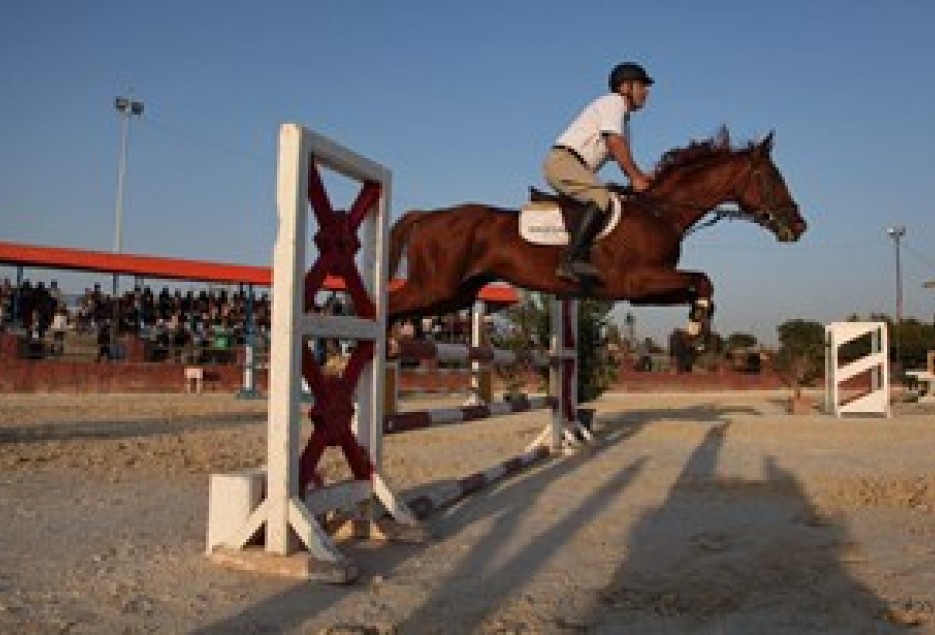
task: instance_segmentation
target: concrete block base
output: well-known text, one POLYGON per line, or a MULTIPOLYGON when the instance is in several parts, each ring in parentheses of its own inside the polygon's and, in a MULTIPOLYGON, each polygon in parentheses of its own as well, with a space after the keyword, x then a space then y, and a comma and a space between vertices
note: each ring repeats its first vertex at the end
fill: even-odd
POLYGON ((213 563, 233 569, 329 584, 349 584, 355 581, 359 574, 358 568, 352 562, 335 563, 313 559, 307 552, 298 552, 285 556, 266 552, 262 547, 250 547, 243 549, 236 549, 220 546, 212 550, 207 556, 213 563))

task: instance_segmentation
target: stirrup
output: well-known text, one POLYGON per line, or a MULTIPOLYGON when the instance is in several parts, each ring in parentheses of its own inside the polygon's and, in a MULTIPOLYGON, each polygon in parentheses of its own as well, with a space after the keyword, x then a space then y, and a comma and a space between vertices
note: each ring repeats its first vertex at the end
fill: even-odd
POLYGON ((558 266, 555 273, 558 278, 576 284, 580 282, 580 278, 575 272, 572 266, 572 263, 568 261, 562 260, 558 266))
POLYGON ((577 276, 582 277, 595 278, 600 279, 601 277, 600 271, 587 260, 574 260, 569 263, 569 267, 577 276))

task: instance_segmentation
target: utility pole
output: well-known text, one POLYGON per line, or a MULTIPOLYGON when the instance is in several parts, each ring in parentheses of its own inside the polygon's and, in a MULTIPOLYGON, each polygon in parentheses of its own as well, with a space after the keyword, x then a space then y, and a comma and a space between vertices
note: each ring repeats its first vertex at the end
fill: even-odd
POLYGON ((901 255, 900 242, 906 232, 905 226, 895 226, 888 229, 887 232, 894 242, 895 256, 896 296, 896 318, 894 332, 895 362, 897 369, 901 370, 901 354, 900 331, 901 323, 903 319, 903 293, 901 263, 901 255))

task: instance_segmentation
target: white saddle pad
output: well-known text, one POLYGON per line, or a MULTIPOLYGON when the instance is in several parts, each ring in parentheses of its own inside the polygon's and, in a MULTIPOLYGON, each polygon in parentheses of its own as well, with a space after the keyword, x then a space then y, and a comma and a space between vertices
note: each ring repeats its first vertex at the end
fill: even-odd
MULTIPOLYGON (((569 238, 559 206, 555 203, 549 202, 529 202, 520 209, 519 228, 521 237, 529 243, 541 245, 567 245, 569 238)), ((618 197, 611 195, 611 201, 610 220, 595 240, 599 240, 611 232, 619 222, 621 215, 622 203, 618 197)))

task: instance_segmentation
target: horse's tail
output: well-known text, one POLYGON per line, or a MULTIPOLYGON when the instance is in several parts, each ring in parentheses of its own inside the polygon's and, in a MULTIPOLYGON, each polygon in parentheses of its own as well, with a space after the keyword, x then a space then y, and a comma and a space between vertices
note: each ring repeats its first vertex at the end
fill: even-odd
POLYGON ((388 273, 390 280, 395 275, 401 261, 404 249, 408 244, 411 233, 416 226, 420 216, 418 212, 411 211, 404 214, 392 227, 390 233, 390 239, 388 273))

